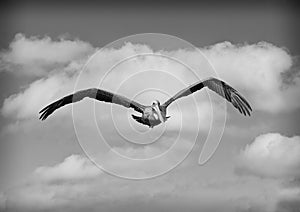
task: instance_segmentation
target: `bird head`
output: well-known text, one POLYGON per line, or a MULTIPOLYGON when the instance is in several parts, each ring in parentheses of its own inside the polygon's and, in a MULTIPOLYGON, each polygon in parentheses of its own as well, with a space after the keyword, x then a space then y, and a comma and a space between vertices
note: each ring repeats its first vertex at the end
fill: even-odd
POLYGON ((152 106, 160 106, 160 102, 158 100, 154 100, 156 101, 153 101, 152 106))

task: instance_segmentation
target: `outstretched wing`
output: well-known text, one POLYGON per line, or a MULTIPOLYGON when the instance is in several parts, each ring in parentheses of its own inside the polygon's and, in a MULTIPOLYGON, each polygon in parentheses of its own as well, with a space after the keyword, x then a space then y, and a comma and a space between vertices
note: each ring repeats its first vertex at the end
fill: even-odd
POLYGON ((250 116, 250 111, 252 111, 252 109, 250 105, 246 100, 246 99, 239 94, 236 90, 229 85, 222 81, 215 78, 210 78, 206 80, 201 82, 198 82, 182 90, 165 102, 162 106, 166 108, 170 104, 174 101, 182 97, 187 96, 203 88, 203 87, 207 87, 215 92, 224 98, 228 101, 232 103, 234 107, 238 109, 240 113, 244 114, 245 116, 248 115, 250 116))
POLYGON ((57 109, 67 104, 77 102, 85 98, 86 97, 93 98, 100 101, 112 103, 117 104, 124 106, 128 108, 132 108, 137 111, 143 113, 145 106, 140 104, 125 97, 120 95, 114 94, 110 92, 107 91, 94 88, 83 90, 82 90, 75 93, 62 98, 42 109, 39 113, 41 114, 40 117, 41 120, 44 120, 57 109))

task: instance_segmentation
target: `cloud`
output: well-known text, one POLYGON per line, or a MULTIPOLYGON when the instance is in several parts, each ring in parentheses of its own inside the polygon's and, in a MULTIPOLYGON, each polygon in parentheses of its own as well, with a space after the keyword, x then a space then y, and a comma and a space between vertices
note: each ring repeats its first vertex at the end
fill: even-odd
POLYGON ((292 84, 287 84, 285 73, 290 72, 293 68, 293 75, 296 76, 295 73, 299 73, 300 69, 296 62, 286 49, 278 47, 270 43, 264 42, 260 42, 256 44, 238 44, 236 45, 229 42, 222 42, 203 49, 204 54, 206 55, 214 66, 217 72, 222 79, 226 80, 239 89, 251 102, 255 110, 260 110, 270 112, 288 111, 299 107, 299 101, 295 100, 300 97, 300 77, 294 77, 292 84))
MULTIPOLYGON (((108 90, 116 90, 124 79, 129 81, 117 92, 122 92, 124 96, 132 97, 141 90, 146 88, 157 87, 168 92, 168 96, 162 94, 158 92, 147 92, 139 96, 139 101, 145 104, 150 104, 150 100, 160 97, 165 100, 186 85, 181 82, 176 81, 175 78, 168 79, 167 77, 171 74, 171 77, 176 71, 179 79, 185 75, 184 70, 175 63, 170 62, 165 58, 142 58, 142 57, 116 68, 106 79, 102 87, 108 90), (149 72, 143 74, 143 68, 147 70, 151 69, 158 70, 161 68, 166 72, 158 73, 156 82, 146 80, 153 73, 149 72), (127 79, 131 74, 140 76, 138 81, 133 78, 127 79), (169 84, 163 83, 169 79, 169 84), (134 81, 136 83, 129 83, 134 81)), ((80 69, 75 71, 70 76, 69 71, 71 64, 65 67, 61 67, 59 72, 48 74, 48 77, 39 79, 31 83, 24 91, 6 98, 1 109, 2 115, 13 120, 21 120, 35 118, 38 116, 37 112, 46 105, 59 98, 73 92, 75 83, 80 73, 80 69)), ((106 73, 108 69, 121 59, 130 55, 148 52, 154 53, 147 45, 136 45, 128 43, 119 49, 105 49, 95 56, 95 57, 89 64, 88 71, 82 73, 80 87, 84 88, 93 87, 98 87, 100 77, 106 73)), ((205 101, 198 105, 201 112, 200 120, 208 120, 211 118, 210 114, 211 110, 209 101, 205 101)), ((190 105, 195 106, 192 98, 184 102, 190 102, 193 104, 186 104, 187 109, 180 104, 184 113, 190 111, 190 105)), ((203 94, 198 96, 198 102, 206 97, 204 91, 203 94)), ((209 127, 202 124, 201 127, 206 130, 209 127)), ((175 111, 176 105, 169 109, 175 111)), ((61 109, 59 114, 64 114, 61 109)))
POLYGON ((259 135, 249 146, 248 144, 244 150, 243 149, 240 155, 237 169, 237 173, 242 174, 251 174, 264 177, 287 178, 300 178, 300 136, 287 137, 277 133, 268 133, 270 134, 259 135))
POLYGON ((294 188, 283 189, 280 194, 280 199, 277 203, 276 208, 276 212, 295 212, 299 211, 300 205, 300 188, 298 187, 294 188))
MULTIPOLYGON (((297 100, 300 96, 300 77, 295 77, 291 81, 289 75, 298 76, 298 66, 293 63, 292 57, 286 50, 265 42, 254 44, 235 45, 228 42, 223 42, 201 49, 215 67, 220 78, 226 81, 242 93, 250 102, 254 109, 273 113, 299 108, 300 104, 297 100)), ((52 41, 49 37, 40 38, 34 37, 26 38, 23 34, 18 34, 10 46, 9 50, 1 53, 1 62, 2 66, 8 63, 19 64, 20 71, 35 75, 44 77, 33 82, 24 90, 5 99, 1 110, 3 115, 17 119, 36 118, 36 113, 45 105, 71 92, 80 73, 80 69, 87 60, 87 56, 96 50, 90 44, 77 40, 73 41, 67 40, 52 41), (31 73, 35 68, 26 69, 28 64, 39 69, 42 73, 31 73), (41 64, 46 64, 51 68, 41 69, 36 61, 42 61, 41 64), (30 50, 33 54, 25 53, 25 48, 30 50)), ((108 74, 102 86, 108 90, 116 90, 129 97, 133 97, 140 90, 151 87, 166 91, 168 95, 155 93, 140 95, 139 99, 142 103, 149 104, 149 99, 160 97, 163 101, 197 79, 184 68, 166 58, 154 57, 138 57, 121 64, 108 74), (163 70, 163 74, 156 71, 155 75, 144 73, 144 70, 163 70), (146 80, 152 76, 156 76, 156 81, 146 80), (165 83, 166 79, 170 83, 165 83), (183 83, 177 80, 181 79, 183 83)), ((205 64, 204 59, 199 60, 199 52, 179 49, 180 50, 154 52, 148 45, 126 43, 123 47, 104 49, 98 53, 89 64, 87 70, 81 76, 81 83, 79 87, 85 88, 90 87, 98 87, 99 81, 110 68, 118 62, 130 55, 145 53, 165 54, 178 59, 194 68, 204 78, 213 74, 204 68, 205 64)), ((204 90, 199 94, 195 95, 199 102, 209 102, 204 90)), ((212 111, 208 106, 202 114, 208 114, 212 111)), ((184 108, 189 108, 190 104, 184 104, 184 108)), ((205 109, 199 104, 200 110, 205 109)), ((184 103, 189 100, 179 100, 184 103)), ((7 68, 13 71, 18 69, 7 68)), ((214 98, 216 96, 210 92, 214 98)))
POLYGON ((101 173, 100 169, 95 166, 90 160, 85 157, 78 155, 72 155, 68 157, 61 163, 51 167, 43 166, 45 167, 38 167, 34 172, 35 177, 39 180, 43 181, 52 182, 67 181, 92 179, 99 176, 101 173))
POLYGON ((18 74, 32 76, 41 76, 45 75, 49 72, 54 70, 65 66, 71 63, 75 60, 80 60, 86 57, 92 53, 94 49, 90 44, 79 40, 69 40, 61 39, 57 41, 52 40, 50 37, 46 36, 41 38, 33 36, 27 37, 23 34, 20 33, 15 36, 14 40, 10 44, 9 49, 0 53, 1 69, 3 71, 7 71, 12 72, 18 74))
MULTIPOLYGON (((71 211, 79 210, 98 211, 100 207, 106 211, 132 211, 132 207, 144 209, 146 204, 148 209, 174 211, 189 208, 196 211, 203 207, 205 211, 265 211, 274 211, 276 195, 281 194, 270 180, 255 178, 255 182, 250 181, 242 182, 237 179, 230 183, 222 183, 218 186, 206 186, 202 179, 203 171, 196 172, 200 167, 194 167, 198 156, 193 156, 194 163, 183 164, 174 173, 151 180, 141 182, 116 179, 102 172, 83 156, 72 155, 55 165, 37 167, 33 173, 31 181, 11 190, 1 198, 7 207, 15 211, 40 211, 44 210, 71 211)), ((38 111, 51 102, 72 92, 79 74, 80 80, 78 88, 98 87, 100 78, 115 64, 129 55, 144 53, 153 53, 164 54, 179 59, 201 73, 204 78, 211 75, 204 67, 203 57, 200 61, 197 52, 183 49, 155 52, 147 45, 127 43, 118 48, 102 49, 89 64, 87 70, 80 74, 80 70, 89 57, 97 49, 86 42, 75 40, 74 41, 63 39, 55 41, 48 37, 40 38, 17 35, 7 51, 1 52, 1 68, 11 72, 35 76, 37 79, 19 92, 5 99, 0 111, 9 123, 1 132, 1 140, 24 143, 36 146, 51 142, 59 146, 48 150, 48 154, 64 145, 69 155, 75 149, 72 145, 76 139, 72 123, 71 107, 65 107, 56 112, 43 123, 38 121, 38 111), (34 50, 27 55, 24 52, 24 47, 34 50)), ((237 89, 250 101, 254 110, 268 113, 292 111, 300 106, 297 100, 299 96, 299 71, 291 55, 284 49, 265 42, 254 44, 234 44, 225 42, 201 49, 214 65, 220 77, 237 89)), ((185 68, 164 58, 138 57, 121 64, 108 75, 101 87, 132 98, 140 91, 146 88, 156 88, 167 92, 167 94, 151 91, 136 96, 134 99, 144 104, 150 104, 152 100, 157 98, 162 101, 196 80, 185 68), (163 72, 143 72, 151 69, 165 71, 163 72), (175 74, 179 79, 172 78, 175 74)), ((288 138, 277 134, 269 134, 258 138, 241 153, 239 171, 244 174, 257 175, 265 177, 286 178, 298 177, 297 154, 299 137, 288 138), (263 150, 268 149, 266 154, 260 155, 259 149, 263 150), (280 156, 286 160, 279 160, 280 156)), ((173 138, 169 134, 165 137, 168 141, 161 145, 142 148, 134 148, 121 144, 124 140, 113 131, 113 123, 109 122, 111 109, 110 105, 97 103, 96 110, 97 119, 103 128, 105 134, 110 140, 114 150, 133 157, 148 157, 162 152, 171 142, 173 138)), ((177 102, 184 116, 184 133, 190 135, 189 129, 195 125, 194 107, 200 108, 200 130, 207 132, 211 117, 211 108, 205 91, 194 95, 197 103, 195 107, 193 98, 185 98, 177 102)), ((134 166, 109 159, 109 165, 124 172, 150 172, 161 166, 168 165, 176 160, 177 153, 181 154, 188 147, 182 143, 174 152, 174 156, 160 164, 145 167, 143 162, 134 166)), ((90 109, 94 102, 90 100, 76 104, 80 109, 77 114, 80 126, 85 132, 90 126, 86 114, 90 109)), ((130 117, 125 108, 116 107, 113 114, 118 121, 120 129, 128 133, 132 131, 126 123, 130 117)), ((179 110, 174 103, 170 108, 169 113, 172 117, 167 123, 172 131, 177 132, 180 115, 179 110)), ((240 125, 232 128, 232 134, 240 131, 240 125)), ((218 103, 219 97, 212 94, 213 103, 218 103)), ((103 154, 105 158, 110 159, 111 151, 103 154)), ((256 128, 248 127, 252 131, 257 132, 256 128)), ((279 207, 285 207, 284 200, 279 207)), ((37 157, 42 158, 42 150, 37 157)), ((192 139, 188 138, 181 141, 189 141, 192 139)))
POLYGON ((23 184, 11 189, 2 196, 5 201, 5 208, 9 211, 87 211, 99 211, 99 207, 104 211, 133 211, 137 210, 150 211, 181 211, 185 209, 189 211, 197 211, 201 210, 210 211, 262 211, 274 212, 278 208, 287 208, 286 202, 297 202, 298 188, 281 188, 277 181, 273 180, 264 180, 257 178, 227 178, 222 175, 222 180, 217 176, 204 181, 201 178, 202 172, 196 173, 192 170, 201 168, 198 166, 183 167, 175 172, 154 179, 143 181, 125 180, 113 177, 104 173, 100 175, 95 174, 89 175, 85 174, 85 170, 93 165, 82 156, 77 155, 73 155, 68 157, 62 162, 52 166, 38 168, 32 173, 33 178, 23 184), (53 176, 51 180, 45 180, 44 175, 37 175, 37 170, 43 169, 44 174, 49 174, 53 176), (79 161, 79 165, 69 165, 79 161), (58 182, 53 179, 65 179, 58 182), (79 169, 82 174, 79 178, 79 169), (55 169, 55 177, 52 175, 55 169), (81 168, 74 168, 70 169, 73 166, 81 168), (70 176, 72 174, 76 175, 74 177, 70 176))
POLYGON ((59 74, 54 76, 47 79, 41 79, 34 82, 30 84, 28 88, 23 92, 18 93, 20 94, 13 95, 5 99, 3 104, 2 111, 2 115, 6 117, 11 117, 15 119, 26 119, 35 117, 42 105, 49 103, 49 100, 56 96, 59 91, 64 88, 64 83, 69 79, 63 74, 59 74))

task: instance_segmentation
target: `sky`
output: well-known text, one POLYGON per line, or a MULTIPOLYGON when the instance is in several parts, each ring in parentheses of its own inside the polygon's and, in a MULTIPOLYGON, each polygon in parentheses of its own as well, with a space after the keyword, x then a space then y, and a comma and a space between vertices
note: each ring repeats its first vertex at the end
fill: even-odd
POLYGON ((299 21, 298 5, 287 1, 268 1, 248 3, 229 2, 220 4, 214 1, 204 4, 189 2, 176 3, 168 1, 161 3, 138 1, 127 3, 112 2, 104 4, 89 2, 85 4, 71 1, 40 4, 34 1, 14 2, 1 5, 0 78, 1 93, 0 98, 0 211, 200 211, 256 211, 285 212, 298 211, 300 207, 300 109, 299 48, 297 44, 299 21), (166 123, 151 130, 131 120, 131 114, 137 114, 133 110, 85 99, 79 103, 59 109, 44 122, 40 121, 38 113, 44 106, 79 89, 97 87, 116 92, 147 105, 157 98, 162 102, 187 85, 210 76, 219 77, 239 91, 250 103, 253 109, 251 117, 245 117, 213 92, 206 90, 179 100, 168 108, 168 113, 171 117, 166 123))

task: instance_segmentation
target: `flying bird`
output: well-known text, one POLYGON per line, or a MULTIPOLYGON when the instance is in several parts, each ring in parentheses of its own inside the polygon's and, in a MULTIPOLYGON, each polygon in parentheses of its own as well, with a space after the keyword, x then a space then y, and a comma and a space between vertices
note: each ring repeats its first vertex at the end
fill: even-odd
POLYGON ((236 108, 238 109, 240 113, 246 116, 250 116, 250 112, 252 109, 250 105, 242 95, 239 92, 223 81, 215 78, 209 78, 203 81, 197 82, 180 91, 172 97, 162 104, 157 100, 153 101, 152 105, 146 106, 125 97, 105 90, 94 88, 79 91, 75 93, 62 98, 58 100, 47 106, 40 111, 40 119, 44 120, 56 110, 61 107, 68 104, 77 102, 87 97, 97 99, 95 100, 121 105, 128 108, 132 108, 143 115, 137 116, 132 114, 132 118, 138 122, 151 128, 162 123, 166 122, 170 116, 167 116, 167 108, 170 104, 178 99, 189 95, 205 87, 206 87, 215 92, 224 98, 229 102, 236 108))

